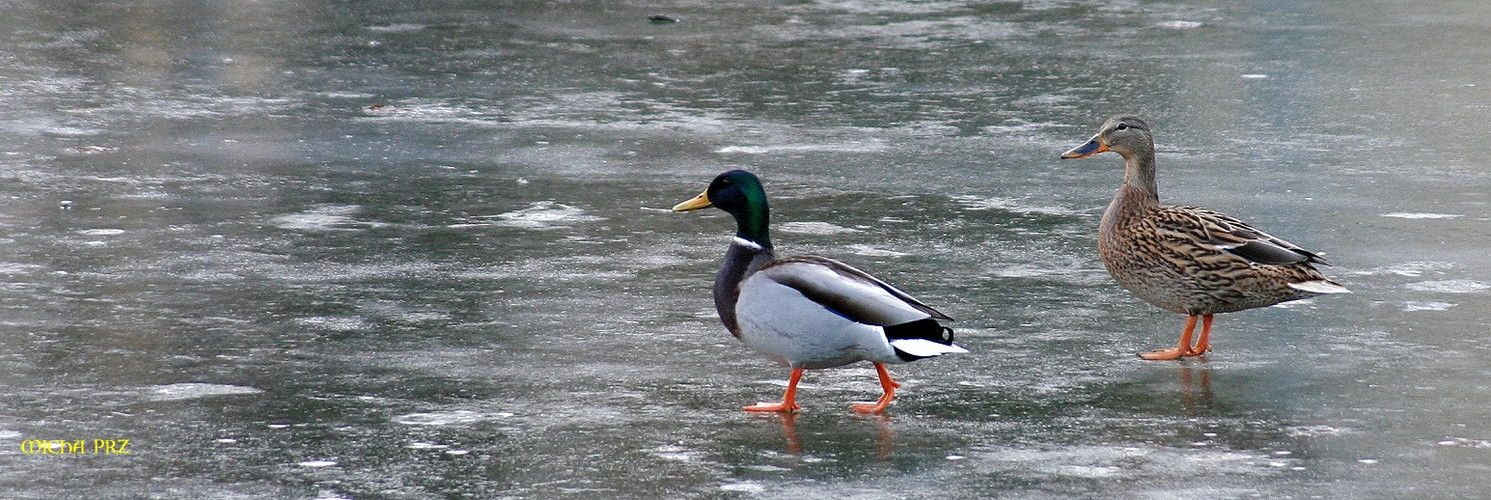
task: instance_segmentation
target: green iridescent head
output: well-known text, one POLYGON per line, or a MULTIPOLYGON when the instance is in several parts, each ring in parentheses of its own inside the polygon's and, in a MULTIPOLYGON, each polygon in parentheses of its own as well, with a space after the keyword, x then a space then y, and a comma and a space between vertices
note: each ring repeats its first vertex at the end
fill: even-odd
POLYGON ((767 248, 771 247, 768 232, 769 207, 764 189, 758 177, 751 173, 743 170, 731 170, 721 174, 714 179, 706 190, 694 198, 674 206, 673 210, 678 212, 696 210, 713 206, 729 213, 735 218, 738 227, 736 236, 749 240, 767 248))

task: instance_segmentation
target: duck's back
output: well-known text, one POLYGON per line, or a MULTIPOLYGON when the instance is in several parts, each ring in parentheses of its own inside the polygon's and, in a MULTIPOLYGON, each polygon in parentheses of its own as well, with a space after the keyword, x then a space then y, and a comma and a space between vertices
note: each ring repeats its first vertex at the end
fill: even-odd
POLYGON ((1183 314, 1205 314, 1231 312, 1314 296, 1319 294, 1299 288, 1299 283, 1330 282, 1310 264, 1321 261, 1308 252, 1253 228, 1234 218, 1202 208, 1160 205, 1139 210, 1113 211, 1105 215, 1099 234, 1099 252, 1105 267, 1119 284, 1144 300, 1160 308, 1183 314))

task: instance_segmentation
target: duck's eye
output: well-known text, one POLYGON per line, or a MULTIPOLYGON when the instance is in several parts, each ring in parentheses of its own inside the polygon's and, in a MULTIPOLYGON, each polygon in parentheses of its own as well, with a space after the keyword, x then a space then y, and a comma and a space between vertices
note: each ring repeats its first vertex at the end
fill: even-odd
POLYGON ((1125 123, 1120 122, 1115 128, 1116 131, 1122 131, 1127 129, 1130 127, 1125 123))

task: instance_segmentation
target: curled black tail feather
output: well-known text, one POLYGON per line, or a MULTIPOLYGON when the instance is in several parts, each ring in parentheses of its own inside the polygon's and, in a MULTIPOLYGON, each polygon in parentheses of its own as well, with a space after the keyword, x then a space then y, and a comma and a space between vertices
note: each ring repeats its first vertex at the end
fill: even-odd
MULTIPOLYGON (((888 325, 883 327, 888 340, 909 339, 922 339, 946 345, 952 345, 954 338, 954 329, 942 325, 932 318, 925 318, 920 320, 894 325, 888 325)), ((912 355, 899 349, 895 349, 897 356, 906 361, 914 361, 925 357, 912 355)))

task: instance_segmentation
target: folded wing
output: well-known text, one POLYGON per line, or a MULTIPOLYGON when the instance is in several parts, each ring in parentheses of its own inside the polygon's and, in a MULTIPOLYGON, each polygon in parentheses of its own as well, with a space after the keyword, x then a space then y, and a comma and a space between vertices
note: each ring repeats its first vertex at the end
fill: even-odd
POLYGON ((800 292, 804 296, 846 318, 860 323, 882 326, 902 324, 929 318, 947 320, 951 318, 923 303, 901 290, 849 265, 827 258, 807 256, 779 259, 761 268, 757 273, 800 292))

